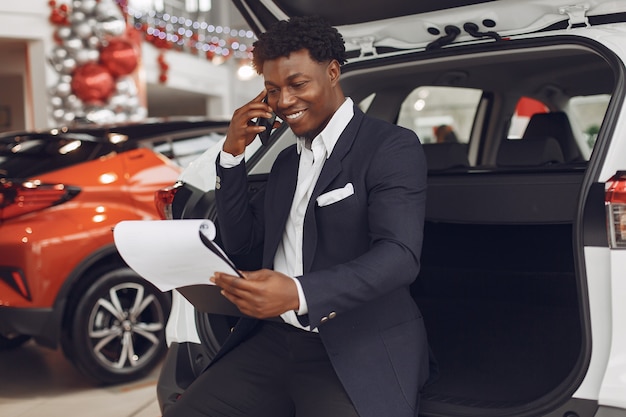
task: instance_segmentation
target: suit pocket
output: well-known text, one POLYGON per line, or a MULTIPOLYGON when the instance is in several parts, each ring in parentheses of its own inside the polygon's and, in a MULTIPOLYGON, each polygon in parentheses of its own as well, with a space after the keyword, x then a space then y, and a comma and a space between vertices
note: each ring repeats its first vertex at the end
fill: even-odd
POLYGON ((334 213, 347 210, 357 208, 357 199, 355 195, 351 195, 351 196, 336 202, 330 205, 318 207, 319 213, 325 214, 334 213))
POLYGON ((347 183, 344 187, 326 192, 317 197, 316 201, 318 206, 323 207, 331 205, 341 201, 353 195, 354 195, 354 188, 352 183, 347 183))

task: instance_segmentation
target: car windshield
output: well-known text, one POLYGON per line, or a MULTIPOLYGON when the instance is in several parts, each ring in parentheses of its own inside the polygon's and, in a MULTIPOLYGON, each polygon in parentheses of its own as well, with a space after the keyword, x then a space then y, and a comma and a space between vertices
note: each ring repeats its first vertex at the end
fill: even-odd
MULTIPOLYGON (((199 189, 206 192, 214 188, 215 184, 216 176, 215 162, 219 153, 222 149, 225 139, 224 137, 203 152, 200 156, 191 161, 184 170, 179 178, 180 181, 190 184, 199 189)), ((261 147, 261 142, 257 137, 245 150, 245 158, 250 159, 261 147)))

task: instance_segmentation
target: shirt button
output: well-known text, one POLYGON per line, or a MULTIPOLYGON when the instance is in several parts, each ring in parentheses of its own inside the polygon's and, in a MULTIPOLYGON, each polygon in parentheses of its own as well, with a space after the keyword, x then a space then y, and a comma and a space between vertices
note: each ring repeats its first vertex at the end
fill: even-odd
POLYGON ((321 318, 320 322, 323 323, 327 322, 329 319, 329 318, 325 316, 321 318))
POLYGON ((336 317, 337 313, 333 311, 334 312, 331 312, 328 316, 329 319, 332 319, 336 317))

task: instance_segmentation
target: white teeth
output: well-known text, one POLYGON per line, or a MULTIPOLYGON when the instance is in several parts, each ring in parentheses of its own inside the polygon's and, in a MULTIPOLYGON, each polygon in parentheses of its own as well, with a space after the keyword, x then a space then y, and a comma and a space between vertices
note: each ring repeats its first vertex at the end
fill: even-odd
POLYGON ((295 119, 302 115, 303 113, 303 111, 301 111, 290 115, 286 115, 286 118, 289 119, 295 119))

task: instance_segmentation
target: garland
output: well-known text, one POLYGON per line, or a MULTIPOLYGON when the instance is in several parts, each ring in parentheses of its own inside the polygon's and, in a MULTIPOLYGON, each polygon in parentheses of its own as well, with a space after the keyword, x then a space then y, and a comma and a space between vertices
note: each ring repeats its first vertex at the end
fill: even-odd
POLYGON ((140 59, 141 41, 149 42, 161 50, 157 59, 160 83, 167 83, 169 66, 165 60, 164 51, 172 50, 201 56, 218 65, 232 58, 248 61, 251 56, 253 33, 247 30, 237 30, 153 12, 143 13, 129 8, 126 0, 73 0, 70 7, 67 3, 49 0, 50 13, 48 21, 56 27, 53 36, 55 45, 47 60, 58 75, 57 83, 49 88, 49 95, 51 116, 56 124, 69 124, 80 122, 104 123, 141 120, 147 116, 147 109, 139 101, 137 83, 137 70, 140 59))

